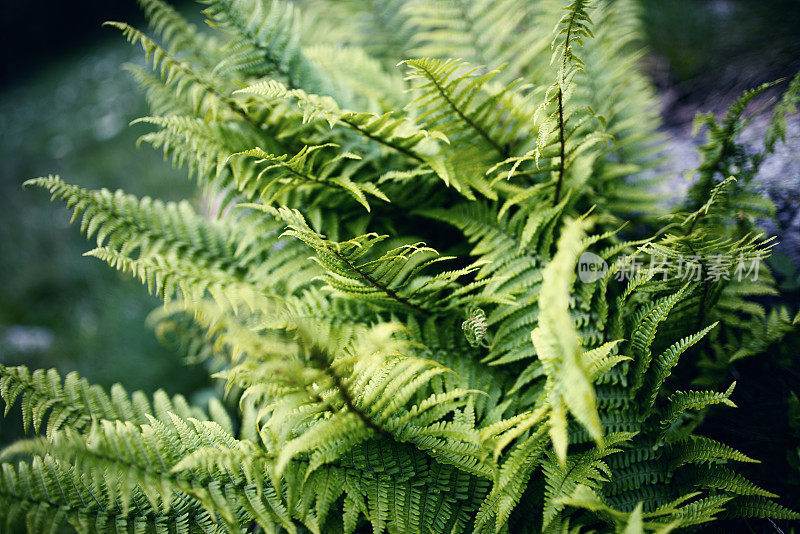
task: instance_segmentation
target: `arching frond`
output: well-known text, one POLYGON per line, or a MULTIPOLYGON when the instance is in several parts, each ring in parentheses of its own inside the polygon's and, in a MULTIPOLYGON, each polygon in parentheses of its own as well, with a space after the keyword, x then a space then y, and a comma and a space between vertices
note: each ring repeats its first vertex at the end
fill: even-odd
MULTIPOLYGON (((127 421, 143 424, 147 422, 147 415, 163 419, 169 411, 185 418, 192 417, 203 419, 207 418, 203 411, 190 405, 181 394, 171 398, 161 390, 156 392, 151 402, 141 390, 129 395, 121 385, 115 384, 107 394, 101 387, 93 385, 73 372, 68 374, 63 380, 55 369, 46 370, 38 369, 32 373, 24 366, 12 367, 0 366, 0 393, 6 405, 5 414, 9 412, 18 399, 20 402, 25 430, 32 429, 37 432, 46 426, 48 436, 66 426, 76 429, 84 429, 93 422, 101 419, 127 421)), ((228 420, 225 425, 231 428, 228 420)))
POLYGON ((329 286, 344 295, 353 295, 391 309, 404 310, 423 315, 436 313, 471 302, 481 302, 475 298, 468 296, 467 291, 476 285, 460 286, 456 280, 475 271, 478 265, 442 272, 433 276, 422 273, 426 268, 452 258, 439 256, 437 252, 421 243, 410 244, 389 250, 379 256, 371 253, 373 248, 387 237, 374 234, 366 234, 344 242, 331 241, 312 229, 298 211, 281 208, 276 213, 287 223, 288 229, 284 234, 301 239, 317 253, 315 260, 329 272, 324 278, 329 286))
POLYGON ((210 73, 195 70, 189 63, 176 58, 145 34, 127 24, 118 22, 107 22, 106 24, 121 30, 126 39, 133 44, 140 44, 146 56, 148 62, 160 75, 165 85, 172 88, 176 95, 190 104, 195 113, 199 115, 217 117, 232 113, 244 119, 245 114, 229 97, 225 96, 225 90, 221 86, 221 81, 210 73))
POLYGON ((583 233, 588 225, 584 220, 568 222, 559 240, 557 253, 542 273, 543 283, 540 298, 549 304, 539 314, 539 327, 532 332, 531 336, 539 358, 548 377, 547 391, 552 412, 550 419, 550 433, 557 456, 562 463, 566 461, 568 440, 566 414, 567 410, 586 428, 595 440, 601 443, 603 432, 597 412, 595 396, 589 368, 582 354, 582 349, 577 330, 569 314, 569 295, 574 279, 574 267, 583 248, 583 233))

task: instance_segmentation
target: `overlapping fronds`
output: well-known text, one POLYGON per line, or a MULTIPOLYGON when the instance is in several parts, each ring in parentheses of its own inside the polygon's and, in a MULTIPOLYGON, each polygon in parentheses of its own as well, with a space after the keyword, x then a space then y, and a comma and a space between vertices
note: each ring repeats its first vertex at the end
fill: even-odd
POLYGON ((397 170, 422 167, 434 172, 446 183, 469 195, 469 190, 463 190, 441 154, 441 144, 449 143, 448 138, 439 131, 422 129, 407 117, 397 116, 392 111, 380 114, 365 112, 343 111, 333 98, 307 92, 301 89, 289 89, 283 84, 275 80, 260 81, 236 92, 245 95, 257 95, 262 103, 276 100, 295 100, 302 111, 302 123, 326 122, 332 128, 339 126, 325 137, 329 142, 346 143, 354 134, 362 146, 360 155, 367 161, 384 158, 383 164, 395 165, 397 170), (396 162, 386 161, 384 155, 387 151, 389 156, 400 157, 396 162), (345 137, 335 137, 335 133, 345 137))
POLYGON ((336 101, 331 97, 307 92, 301 89, 289 89, 283 84, 275 80, 269 80, 256 83, 236 92, 276 99, 295 99, 303 112, 303 122, 325 120, 331 127, 337 124, 345 126, 365 137, 397 151, 417 161, 422 161, 420 154, 426 152, 419 145, 429 137, 447 142, 447 138, 440 133, 427 131, 417 128, 406 118, 393 118, 391 112, 380 115, 371 113, 363 113, 342 111, 336 101), (416 148, 421 148, 421 152, 417 153, 416 148))
POLYGON ((194 177, 210 209, 65 184, 57 175, 28 181, 65 203, 96 248, 88 253, 129 274, 166 301, 150 318, 160 338, 211 370, 235 415, 214 399, 200 410, 180 396, 129 394, 117 384, 107 392, 72 373, 0 366, 0 394, 8 410, 19 403, 25 430, 38 435, 6 448, 0 474, 0 524, 5 531, 154 532, 290 532, 337 533, 668 532, 727 518, 797 519, 768 488, 751 482, 736 467, 758 459, 701 432, 710 408, 737 407, 730 365, 767 352, 799 322, 794 310, 769 304, 779 293, 765 263, 773 242, 760 236, 755 221, 773 210, 751 185, 759 166, 786 133, 785 116, 797 107, 800 82, 795 77, 773 114, 764 150, 749 153, 737 137, 746 124, 746 108, 766 87, 746 93, 721 120, 705 114, 697 121, 709 131, 688 202, 671 211, 653 202, 642 176, 659 141, 652 89, 639 69, 640 25, 634 0, 461 1, 204 0, 210 31, 195 27, 162 0, 140 0, 156 40, 123 23, 111 23, 143 48, 153 72, 129 66, 148 96, 152 114, 137 121, 155 128, 141 137, 194 177))
POLYGON ((254 135, 251 129, 236 123, 215 122, 210 123, 193 116, 171 115, 162 117, 142 117, 138 122, 155 125, 159 130, 142 135, 139 141, 147 143, 163 151, 166 157, 171 159, 174 166, 187 168, 190 176, 195 176, 200 184, 215 192, 230 190, 240 193, 248 200, 256 200, 261 192, 257 188, 257 184, 243 177, 251 177, 253 168, 252 162, 245 159, 229 160, 231 154, 247 149, 258 143, 260 138, 254 135))
POLYGON ((124 509, 114 497, 109 495, 101 482, 87 478, 80 469, 46 455, 34 457, 29 463, 21 462, 16 465, 3 462, 0 477, 0 500, 4 508, 4 527, 9 533, 23 528, 29 532, 57 531, 68 525, 78 532, 112 533, 124 529, 148 529, 164 532, 200 531, 213 533, 225 531, 223 526, 199 506, 179 501, 169 512, 157 511, 150 507, 139 492, 136 496, 137 503, 124 509))
POLYGON ((494 89, 490 83, 499 71, 484 71, 477 67, 471 67, 459 61, 424 58, 403 62, 410 68, 408 79, 413 82, 413 88, 420 94, 408 105, 419 112, 418 120, 429 128, 442 132, 453 142, 481 143, 502 158, 508 157, 517 141, 524 137, 532 119, 531 110, 522 90, 517 83, 494 89))
POLYGON ((38 369, 31 373, 25 366, 11 367, 1 366, 0 371, 0 393, 6 405, 5 411, 6 415, 19 399, 26 432, 31 429, 37 432, 44 427, 49 435, 66 426, 79 430, 87 428, 93 421, 104 419, 111 420, 131 421, 141 424, 146 423, 148 414, 162 420, 169 411, 185 418, 191 417, 206 419, 205 414, 198 408, 189 405, 184 397, 179 395, 171 398, 160 390, 154 394, 152 402, 140 390, 129 395, 120 384, 113 386, 108 394, 100 386, 93 385, 73 372, 62 379, 55 369, 46 370, 38 369))
POLYGON ((577 54, 577 49, 583 46, 584 40, 593 37, 589 13, 589 1, 577 0, 565 7, 566 11, 556 28, 556 34, 552 43, 553 55, 551 62, 558 65, 556 80, 546 91, 544 102, 539 105, 534 116, 539 126, 534 147, 521 155, 505 159, 504 164, 512 165, 506 177, 511 178, 513 174, 529 167, 531 161, 537 169, 541 159, 548 159, 547 170, 552 171, 554 182, 553 205, 558 205, 561 200, 567 172, 581 153, 596 144, 608 140, 608 136, 601 128, 606 119, 596 116, 592 108, 572 101, 577 86, 575 79, 578 74, 585 72, 586 66, 577 54), (587 121, 597 121, 599 127, 593 130, 587 128, 587 121))
POLYGON ((514 0, 472 2, 459 0, 435 0, 407 6, 404 10, 407 25, 413 29, 414 54, 421 57, 447 58, 458 57, 476 64, 500 66, 509 65, 499 75, 505 82, 526 73, 531 58, 546 51, 549 40, 534 19, 537 13, 548 8, 514 0))
POLYGON ((244 113, 235 104, 231 98, 225 95, 225 90, 221 86, 223 82, 210 72, 196 70, 190 63, 176 58, 145 34, 127 24, 118 22, 108 22, 107 24, 120 30, 129 42, 140 45, 145 53, 148 63, 160 74, 163 84, 171 88, 177 97, 191 104, 193 110, 197 115, 217 117, 232 113, 244 118, 244 113))
POLYGON ((392 309, 408 311, 425 316, 468 304, 478 304, 484 301, 499 301, 500 296, 480 298, 474 295, 469 295, 469 291, 481 286, 483 282, 475 282, 469 285, 460 285, 457 280, 476 271, 479 265, 445 271, 432 276, 423 272, 427 268, 452 258, 439 255, 435 250, 420 243, 412 243, 388 250, 381 255, 375 254, 373 250, 388 237, 375 234, 365 234, 348 241, 336 242, 329 240, 311 228, 299 211, 280 208, 276 214, 286 222, 288 229, 285 234, 301 240, 316 252, 316 261, 329 272, 323 277, 327 284, 336 291, 392 309))
POLYGON ((405 103, 407 98, 404 92, 405 87, 400 72, 394 69, 386 70, 380 62, 365 52, 362 48, 354 46, 346 47, 335 45, 316 45, 306 49, 306 54, 310 58, 333 79, 336 84, 350 90, 353 95, 354 103, 358 108, 376 112, 380 114, 397 109, 405 103))
POLYGON ((166 48, 174 54, 187 53, 195 57, 200 57, 208 52, 208 48, 217 44, 213 36, 202 32, 193 24, 186 20, 173 6, 160 0, 137 0, 157 37, 163 41, 166 48))
POLYGON ((256 178, 256 186, 267 205, 271 204, 287 192, 305 186, 317 186, 336 189, 349 195, 368 210, 371 209, 367 200, 367 194, 388 202, 389 200, 373 182, 355 182, 350 178, 359 168, 361 159, 357 154, 343 153, 327 158, 317 155, 332 145, 317 145, 312 147, 307 146, 293 156, 270 154, 259 148, 252 149, 232 155, 256 158, 256 165, 261 169, 256 178))
POLYGON ((299 37, 299 20, 293 3, 275 0, 270 2, 252 2, 244 0, 208 0, 205 12, 214 26, 223 29, 235 37, 225 47, 225 57, 216 67, 214 71, 221 75, 235 74, 253 79, 275 74, 281 77, 293 88, 301 88, 313 93, 331 95, 336 94, 331 80, 319 71, 305 55, 300 46, 299 37))

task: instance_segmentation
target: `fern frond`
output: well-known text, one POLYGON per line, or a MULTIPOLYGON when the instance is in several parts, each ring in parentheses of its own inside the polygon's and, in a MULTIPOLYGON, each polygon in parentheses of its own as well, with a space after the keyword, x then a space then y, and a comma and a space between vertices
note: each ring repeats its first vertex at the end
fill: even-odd
MULTIPOLYGON (((161 389, 154 394, 152 402, 140 390, 129 395, 121 385, 115 384, 107 394, 100 386, 91 384, 74 372, 68 374, 63 380, 55 369, 46 370, 38 369, 32 373, 24 366, 12 367, 0 366, 0 395, 5 403, 6 416, 18 399, 20 401, 25 431, 32 429, 38 433, 42 427, 46 427, 46 434, 50 435, 66 426, 78 430, 84 429, 93 422, 101 419, 127 421, 142 424, 146 424, 148 415, 161 419, 166 417, 168 411, 184 418, 193 417, 203 420, 208 418, 200 408, 190 406, 181 394, 171 398, 161 389)), ((212 404, 220 404, 212 399, 212 404)), ((230 428, 229 420, 225 425, 230 428)))
MULTIPOLYGON (((94 423, 85 436, 69 428, 65 428, 48 437, 19 442, 3 451, 4 456, 23 454, 49 455, 60 461, 71 463, 79 470, 107 472, 110 477, 91 478, 95 492, 108 480, 117 480, 116 484, 108 484, 105 493, 125 513, 141 504, 165 514, 186 498, 186 490, 211 502, 214 491, 213 484, 206 488, 198 478, 191 481, 176 477, 168 471, 181 455, 202 443, 222 445, 232 443, 232 438, 217 425, 197 422, 186 423, 175 415, 169 414, 170 423, 161 423, 151 417, 148 425, 139 426, 128 422, 102 420, 94 423)), ((233 515, 226 506, 218 511, 228 516, 228 521, 233 522, 233 515)))
POLYGON ((652 407, 661 388, 673 369, 677 364, 680 357, 684 352, 697 343, 719 324, 715 323, 697 333, 682 339, 672 345, 660 355, 654 359, 653 365, 654 369, 652 378, 648 385, 642 390, 642 398, 647 400, 647 404, 643 407, 646 410, 652 407))
MULTIPOLYGON (((339 85, 350 89, 354 94, 354 106, 380 114, 403 107, 407 100, 404 93, 405 87, 401 76, 394 70, 388 71, 372 56, 366 53, 363 48, 355 46, 325 45, 317 44, 305 49, 305 53, 318 67, 322 69, 339 85)), ((372 43, 365 43, 366 47, 372 43)))
MULTIPOLYGON (((448 142, 447 138, 439 132, 430 132, 416 128, 409 120, 401 118, 395 119, 391 117, 391 112, 380 115, 369 113, 341 111, 338 104, 332 97, 318 95, 299 89, 288 89, 278 81, 266 80, 249 86, 236 92, 243 94, 250 94, 275 99, 295 99, 302 110, 304 122, 323 119, 332 126, 339 122, 369 139, 396 150, 416 161, 422 161, 422 156, 414 150, 429 137, 441 141, 448 142)), ((424 153, 424 147, 419 147, 424 153)))
POLYGON ((202 410, 158 391, 151 399, 116 385, 106 392, 73 374, 0 366, 0 395, 8 408, 20 403, 24 430, 42 434, 9 446, 0 457, 25 456, 19 464, 0 466, 0 530, 163 533, 279 532, 325 534, 385 533, 660 532, 697 529, 721 517, 798 517, 731 466, 757 460, 697 432, 715 404, 733 405, 728 372, 737 359, 767 352, 800 321, 791 310, 770 305, 780 295, 765 259, 775 241, 761 237, 756 222, 775 208, 753 185, 758 168, 786 134, 786 117, 799 103, 800 77, 791 82, 770 123, 763 150, 744 145, 738 137, 748 123, 747 108, 767 86, 748 92, 721 118, 703 114, 697 122, 708 131, 696 182, 684 206, 668 210, 650 193, 659 145, 657 99, 641 67, 643 34, 636 0, 362 0, 203 0, 211 33, 201 31, 162 0, 139 0, 155 37, 121 23, 109 23, 144 50, 149 69, 128 67, 147 94, 151 114, 134 122, 153 128, 141 138, 194 176, 209 213, 178 203, 71 186, 54 176, 28 181, 65 203, 84 234, 98 244, 89 254, 139 279, 166 303, 149 318, 160 338, 209 368, 237 412, 232 418, 218 400, 202 410))
POLYGON ((681 474, 681 478, 686 477, 682 481, 704 488, 711 488, 739 495, 754 495, 769 498, 774 498, 778 496, 771 493, 757 486, 738 473, 720 466, 705 466, 701 465, 695 467, 689 472, 681 474))
MULTIPOLYGON (((268 99, 289 99, 296 100, 303 113, 303 123, 323 120, 332 128, 337 125, 341 126, 354 133, 367 143, 367 148, 387 148, 406 159, 407 163, 413 165, 423 165, 434 171, 448 186, 453 179, 453 175, 439 154, 438 142, 449 143, 449 139, 441 132, 421 129, 406 117, 393 117, 392 111, 381 114, 347 111, 342 111, 336 101, 331 97, 308 93, 300 89, 289 89, 277 80, 266 80, 249 86, 236 92, 242 94, 249 94, 268 99)), ((453 182, 453 186, 460 190, 460 183, 453 182)))
POLYGON ((454 60, 445 61, 427 58, 403 61, 411 69, 407 79, 416 82, 413 89, 420 93, 407 107, 421 111, 418 120, 429 128, 442 132, 454 143, 478 142, 484 143, 501 159, 509 158, 513 145, 525 131, 533 116, 526 113, 524 104, 514 101, 514 96, 519 96, 521 89, 512 84, 498 91, 491 91, 490 81, 498 74, 497 70, 479 74, 479 68, 470 68, 464 63, 454 60))
POLYGON ((501 468, 499 475, 491 491, 482 503, 475 519, 475 532, 500 532, 514 509, 519 502, 526 487, 533 470, 541 463, 545 450, 546 439, 545 435, 546 425, 541 425, 538 429, 525 440, 520 442, 511 450, 501 468), (494 518, 494 525, 490 523, 494 518))
POLYGON ((260 78, 273 74, 281 75, 292 88, 301 88, 313 93, 332 95, 337 94, 331 80, 322 74, 305 55, 299 43, 299 20, 295 4, 278 0, 267 2, 250 2, 243 0, 203 0, 207 7, 205 13, 214 27, 230 32, 233 37, 224 50, 226 57, 216 66, 215 71, 221 75, 235 73, 253 78, 260 78))
POLYGON ((706 391, 677 391, 669 398, 670 402, 662 423, 666 428, 670 425, 683 413, 688 410, 699 410, 714 404, 725 404, 732 407, 737 407, 729 398, 732 393, 736 383, 734 382, 725 392, 721 393, 706 391))
POLYGON ((259 138, 248 128, 242 128, 241 124, 218 122, 209 123, 199 118, 188 116, 171 115, 163 117, 143 117, 134 122, 151 124, 161 129, 139 137, 139 142, 145 142, 157 149, 162 149, 166 157, 170 158, 174 166, 186 166, 190 176, 196 176, 199 183, 215 191, 225 191, 228 187, 243 195, 248 200, 257 200, 260 192, 248 178, 256 174, 252 162, 244 159, 229 160, 229 155, 257 144, 259 138))
POLYGON ((72 222, 81 217, 80 231, 89 239, 95 237, 98 247, 104 246, 129 256, 136 253, 140 258, 155 254, 167 255, 178 254, 204 264, 216 265, 223 270, 240 271, 246 267, 237 256, 236 246, 239 232, 221 221, 208 221, 196 213, 188 202, 166 203, 146 197, 139 199, 121 191, 111 192, 105 189, 93 191, 65 183, 57 175, 26 181, 24 187, 35 186, 48 190, 54 199, 64 200, 68 209, 73 211, 72 222))
POLYGON ((583 234, 588 225, 584 220, 574 220, 566 223, 559 240, 558 251, 542 273, 542 287, 540 299, 548 303, 539 316, 539 327, 532 332, 531 336, 539 358, 548 377, 548 401, 551 407, 550 433, 559 461, 566 462, 568 443, 566 413, 567 409, 589 432, 598 443, 602 443, 603 432, 597 411, 595 394, 591 379, 591 373, 584 358, 577 330, 569 314, 569 293, 574 280, 574 267, 583 248, 583 234))
POLYGON ((99 247, 88 252, 84 255, 95 257, 117 270, 129 273, 147 287, 148 291, 163 298, 165 305, 177 297, 189 303, 200 301, 207 293, 220 303, 226 305, 240 298, 251 303, 264 300, 265 295, 237 276, 213 266, 205 266, 179 256, 154 254, 141 258, 133 259, 107 247, 99 247))
POLYGON ((772 116, 765 140, 765 152, 771 153, 779 141, 785 142, 787 126, 787 115, 797 113, 797 107, 800 102, 800 72, 791 81, 783 95, 780 102, 773 108, 772 116))
POLYGON ((531 58, 546 54, 549 40, 535 19, 536 15, 548 7, 535 5, 515 0, 492 1, 435 0, 408 7, 404 10, 407 19, 406 24, 414 30, 412 41, 414 57, 462 58, 474 64, 493 65, 508 65, 500 75, 504 81, 510 81, 525 74, 528 80, 539 81, 528 72, 531 58))
POLYGON ((33 532, 52 532, 69 525, 79 532, 115 533, 122 529, 150 529, 163 532, 199 531, 222 534, 224 527, 200 507, 185 501, 177 501, 172 509, 167 512, 152 509, 145 500, 136 499, 136 503, 127 510, 122 507, 118 500, 99 487, 98 481, 87 478, 84 472, 79 469, 48 456, 37 456, 29 463, 21 462, 16 466, 6 463, 2 464, 0 475, 0 501, 4 505, 1 513, 7 532, 16 532, 18 528, 33 532))
POLYGON ((208 35, 201 33, 196 26, 187 21, 174 7, 161 0, 137 0, 144 14, 155 33, 165 44, 167 49, 176 54, 188 52, 196 57, 216 45, 215 40, 208 35))
POLYGON ((675 451, 671 464, 672 469, 691 463, 716 462, 728 460, 753 463, 758 461, 753 459, 738 451, 728 446, 708 438, 698 436, 694 436, 690 438, 674 445, 675 451))
POLYGON ((245 120, 250 120, 241 108, 231 99, 225 96, 225 90, 221 88, 221 81, 204 72, 195 70, 191 65, 174 57, 149 37, 138 30, 124 23, 111 21, 104 23, 120 30, 128 41, 133 44, 140 44, 146 55, 146 59, 153 69, 159 73, 165 85, 172 87, 178 96, 191 103, 192 107, 196 114, 217 117, 228 115, 232 113, 245 120))
MULTIPOLYGON (((369 211, 370 207, 366 197, 367 193, 388 203, 389 199, 371 182, 355 182, 350 178, 358 169, 360 157, 351 153, 342 153, 332 158, 318 155, 320 151, 335 145, 306 146, 293 156, 270 154, 258 148, 236 153, 231 156, 243 156, 256 158, 255 164, 259 167, 263 166, 255 179, 259 185, 255 186, 266 203, 270 204, 285 193, 302 185, 316 185, 336 189, 349 195, 369 211), (266 181, 264 176, 275 176, 266 181)), ((246 186, 239 185, 240 189, 246 186)))
POLYGON ((770 518, 794 521, 800 519, 800 514, 797 513, 779 504, 760 496, 746 496, 734 498, 731 502, 726 515, 734 517, 757 518, 770 518))
POLYGON ((543 465, 543 472, 545 479, 545 491, 546 499, 543 514, 543 527, 547 527, 556 517, 566 504, 563 498, 569 496, 580 486, 597 487, 612 474, 603 459, 621 451, 617 446, 631 439, 632 434, 622 434, 612 434, 607 436, 603 447, 595 447, 584 453, 571 455, 564 464, 551 455, 543 465))
POLYGON ((688 283, 676 292, 661 298, 648 307, 641 317, 637 317, 636 326, 631 336, 630 351, 635 360, 633 383, 635 389, 639 388, 642 384, 645 374, 650 367, 652 358, 651 351, 651 346, 655 338, 657 330, 659 324, 666 320, 671 311, 682 298, 688 286, 688 283))
POLYGON ((287 223, 288 229, 284 234, 298 238, 317 252, 316 261, 329 272, 324 278, 330 287, 343 294, 350 294, 383 306, 410 311, 417 314, 428 315, 462 304, 470 297, 460 295, 460 287, 455 282, 461 277, 475 271, 478 266, 442 272, 434 276, 420 274, 423 269, 450 258, 440 256, 432 249, 421 244, 411 244, 390 250, 372 260, 367 256, 374 247, 387 237, 374 234, 366 234, 345 242, 333 242, 311 229, 299 211, 281 208, 275 213, 287 223))

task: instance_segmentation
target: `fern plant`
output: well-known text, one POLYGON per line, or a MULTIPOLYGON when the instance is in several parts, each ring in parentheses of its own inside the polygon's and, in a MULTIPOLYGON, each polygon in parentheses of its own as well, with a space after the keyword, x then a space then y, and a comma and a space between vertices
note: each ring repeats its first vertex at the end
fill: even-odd
POLYGON ((129 66, 147 94, 154 115, 139 120, 154 129, 141 137, 186 171, 217 209, 199 214, 190 202, 170 203, 103 190, 91 192, 51 176, 25 182, 66 203, 86 236, 97 243, 87 254, 131 275, 166 302, 151 318, 158 335, 218 377, 224 398, 196 408, 181 397, 101 389, 72 374, 0 366, 0 393, 8 411, 18 403, 31 438, 5 448, 0 476, 0 515, 7 531, 52 532, 67 524, 79 532, 577 532, 582 531, 659 532, 696 527, 724 517, 798 519, 774 494, 736 473, 736 464, 758 460, 702 434, 702 421, 711 405, 735 406, 735 387, 724 372, 737 358, 763 353, 793 327, 787 309, 766 309, 751 298, 777 291, 764 263, 755 268, 758 281, 736 279, 741 265, 767 256, 771 242, 758 235, 752 218, 770 210, 749 184, 757 166, 778 141, 800 95, 798 77, 776 108, 764 154, 748 155, 736 141, 750 92, 722 120, 701 116, 710 133, 697 183, 683 206, 667 213, 640 177, 654 162, 651 151, 659 142, 653 92, 636 66, 640 55, 637 6, 634 1, 315 1, 202 0, 212 33, 196 28, 162 0, 139 0, 151 24, 151 35, 122 23, 108 23, 144 49, 153 72, 129 66), (589 280, 575 274, 587 257, 605 267, 589 280), (688 256, 698 276, 684 276, 688 256))

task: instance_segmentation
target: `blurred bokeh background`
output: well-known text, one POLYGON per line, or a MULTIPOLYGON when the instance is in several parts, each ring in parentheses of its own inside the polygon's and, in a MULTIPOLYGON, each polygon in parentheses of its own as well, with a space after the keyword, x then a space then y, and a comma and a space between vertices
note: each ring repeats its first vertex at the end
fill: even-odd
MULTIPOLYGON (((184 173, 172 169, 159 153, 149 148, 136 149, 136 139, 146 128, 128 125, 132 120, 147 113, 144 97, 122 65, 128 61, 143 65, 140 49, 129 46, 116 31, 101 27, 103 20, 126 20, 142 25, 142 19, 135 0, 55 2, 39 0, 28 2, 0 2, 0 19, 7 31, 0 32, 0 178, 0 310, 0 364, 73 370, 104 387, 120 381, 130 390, 153 391, 158 388, 191 396, 210 387, 205 369, 183 365, 179 356, 160 344, 144 320, 160 304, 136 282, 81 254, 93 247, 70 224, 70 215, 62 205, 51 204, 47 194, 20 188, 27 178, 59 173, 65 180, 92 188, 124 189, 132 193, 170 200, 194 195, 194 189, 184 173)), ((19 427, 16 421, 0 422, 0 444, 16 437, 19 427)))
MULTIPOLYGON (((39 191, 23 191, 20 184, 27 179, 56 172, 70 182, 93 188, 123 188, 135 194, 175 199, 194 194, 190 182, 149 147, 135 148, 135 139, 144 131, 127 123, 146 112, 143 96, 121 66, 125 62, 143 63, 138 48, 129 47, 117 32, 100 27, 103 20, 116 19, 142 24, 135 0, 22 1, 0 1, 0 171, 0 364, 76 370, 94 382, 107 386, 115 382, 150 392, 159 387, 191 396, 210 387, 205 369, 183 365, 178 355, 160 345, 144 320, 159 303, 135 282, 80 254, 92 247, 69 224, 68 212, 39 191)), ((744 90, 770 80, 793 75, 800 67, 800 0, 642 0, 647 50, 643 62, 661 96, 664 130, 670 139, 669 190, 678 191, 686 187, 685 173, 697 164, 696 148, 703 138, 692 138, 691 121, 698 110, 721 112, 744 90)), ((749 409, 721 416, 708 431, 733 440, 750 440, 758 457, 775 456, 766 465, 767 477, 781 479, 781 471, 799 462, 800 423, 786 416, 792 393, 800 387, 795 341, 777 350, 775 358, 744 363, 736 372, 759 378, 746 381, 737 391, 737 403, 749 409), (796 435, 785 429, 794 422, 796 435), (770 427, 783 427, 779 437, 770 427)), ((800 120, 792 120, 787 145, 765 164, 760 185, 778 204, 778 220, 764 224, 767 230, 778 235, 783 243, 774 261, 789 304, 800 302, 800 120)), ((0 443, 16 437, 17 422, 0 423, 0 443)), ((795 497, 784 503, 797 509, 797 474, 781 482, 795 497)), ((765 125, 755 121, 746 133, 756 144, 765 125)), ((198 5, 180 1, 179 7, 198 17, 198 5)))

